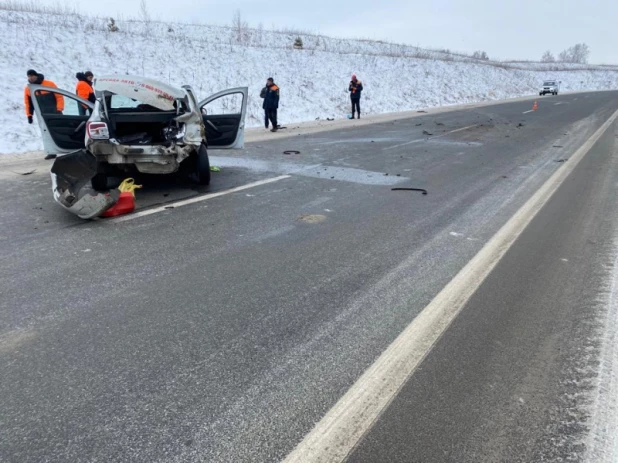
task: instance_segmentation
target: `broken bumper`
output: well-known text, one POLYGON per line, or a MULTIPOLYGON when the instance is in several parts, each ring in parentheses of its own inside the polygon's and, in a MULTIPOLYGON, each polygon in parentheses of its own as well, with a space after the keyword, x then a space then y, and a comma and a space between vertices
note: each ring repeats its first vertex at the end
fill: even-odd
POLYGON ((83 219, 90 219, 98 216, 114 205, 118 200, 120 192, 116 189, 106 193, 99 193, 93 194, 81 191, 90 181, 97 172, 97 165, 95 157, 85 149, 60 156, 55 161, 51 169, 52 188, 54 199, 65 209, 83 219))

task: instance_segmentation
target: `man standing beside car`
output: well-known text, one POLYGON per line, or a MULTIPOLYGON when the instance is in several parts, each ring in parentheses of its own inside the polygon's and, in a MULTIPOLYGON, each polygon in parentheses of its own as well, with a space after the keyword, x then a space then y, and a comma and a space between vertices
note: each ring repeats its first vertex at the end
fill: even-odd
POLYGON ((274 79, 271 77, 267 79, 265 91, 263 89, 261 96, 264 100, 263 104, 263 108, 266 112, 266 116, 271 121, 272 127, 271 132, 277 132, 278 128, 277 116, 280 94, 280 88, 274 83, 274 79))
MULTIPOLYGON (((44 91, 40 91, 36 96, 40 110, 44 114, 61 114, 64 109, 64 99, 61 94, 44 91)), ((56 84, 49 80, 45 80, 44 75, 40 74, 31 68, 27 73, 28 83, 53 88, 57 88, 56 84)), ((24 101, 27 118, 29 125, 33 123, 34 108, 31 94, 29 86, 26 86, 24 92, 24 101)), ((56 157, 55 155, 47 155, 44 159, 52 159, 56 157)))

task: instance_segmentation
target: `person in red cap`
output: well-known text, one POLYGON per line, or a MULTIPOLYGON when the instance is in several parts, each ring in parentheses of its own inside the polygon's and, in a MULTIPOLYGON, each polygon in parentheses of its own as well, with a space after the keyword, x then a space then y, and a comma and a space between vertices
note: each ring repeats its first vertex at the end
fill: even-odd
POLYGON ((352 75, 352 78, 349 86, 349 90, 351 98, 352 108, 352 119, 355 119, 355 113, 358 112, 358 119, 360 119, 361 112, 360 107, 360 103, 361 93, 363 89, 362 83, 358 80, 356 75, 352 75))

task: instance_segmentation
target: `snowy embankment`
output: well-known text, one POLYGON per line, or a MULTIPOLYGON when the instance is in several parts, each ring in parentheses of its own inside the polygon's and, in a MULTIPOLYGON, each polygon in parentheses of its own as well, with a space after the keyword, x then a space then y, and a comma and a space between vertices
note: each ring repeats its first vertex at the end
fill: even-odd
POLYGON ((562 80, 562 91, 618 88, 618 68, 598 67, 583 70, 563 65, 560 72, 538 63, 482 63, 463 56, 379 42, 336 39, 314 35, 199 25, 169 24, 158 22, 117 21, 118 32, 109 32, 109 20, 71 14, 59 15, 0 10, 0 88, 4 97, 0 103, 0 154, 42 149, 37 124, 28 126, 23 107, 23 93, 27 69, 34 68, 62 88, 74 90, 76 71, 92 70, 97 75, 117 73, 143 75, 176 85, 191 84, 200 98, 230 87, 247 86, 251 89, 247 120, 249 127, 262 125, 262 113, 259 92, 267 77, 273 76, 281 88, 280 121, 286 123, 346 116, 349 111, 347 85, 351 74, 356 73, 365 85, 362 106, 364 114, 404 111, 419 108, 522 96, 535 93, 542 80, 549 77, 562 80), (294 49, 292 45, 299 34, 303 39, 304 50, 294 49))

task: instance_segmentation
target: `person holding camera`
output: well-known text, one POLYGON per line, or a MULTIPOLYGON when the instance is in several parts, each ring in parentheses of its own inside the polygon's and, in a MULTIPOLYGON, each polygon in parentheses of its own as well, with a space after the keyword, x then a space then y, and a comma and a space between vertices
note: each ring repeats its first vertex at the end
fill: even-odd
POLYGON ((274 83, 274 79, 271 77, 267 79, 266 87, 262 91, 260 96, 264 99, 263 108, 265 111, 265 123, 267 129, 268 127, 268 121, 272 124, 271 132, 277 132, 278 128, 277 116, 280 96, 280 88, 274 83))
POLYGON ((362 83, 358 80, 356 75, 352 75, 351 81, 349 85, 349 90, 351 99, 352 109, 352 119, 355 119, 355 113, 358 112, 358 119, 360 119, 361 112, 360 107, 360 103, 361 93, 363 89, 362 83))

